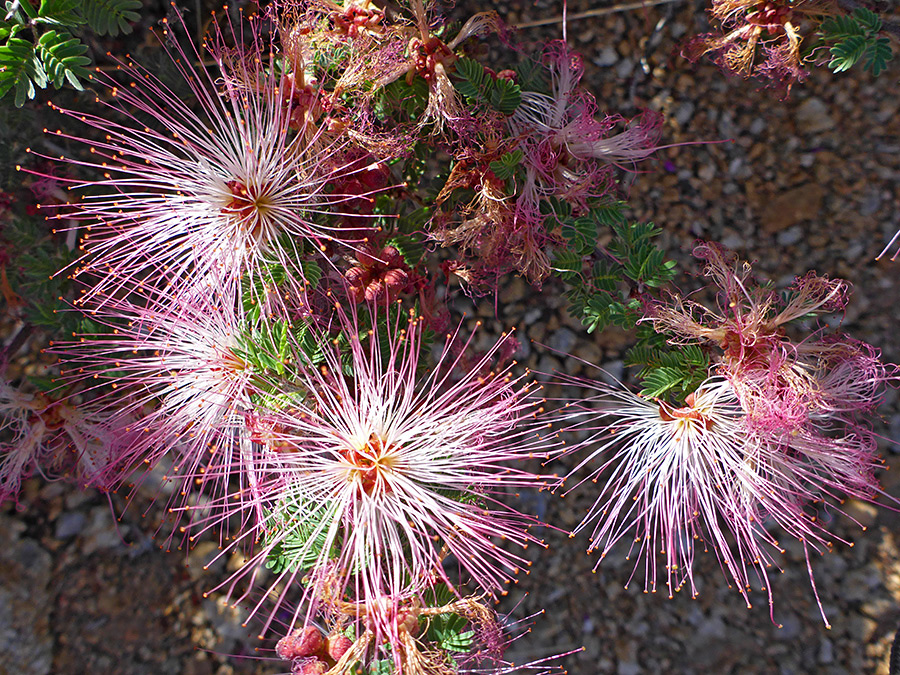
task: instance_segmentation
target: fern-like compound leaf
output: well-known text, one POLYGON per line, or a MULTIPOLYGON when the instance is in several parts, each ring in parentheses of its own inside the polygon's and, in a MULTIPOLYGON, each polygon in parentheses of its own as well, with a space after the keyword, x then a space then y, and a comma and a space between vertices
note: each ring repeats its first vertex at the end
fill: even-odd
POLYGON ((38 12, 38 16, 34 21, 37 23, 64 29, 69 29, 86 23, 86 20, 76 12, 81 6, 81 0, 42 0, 38 12))
POLYGON ((22 107, 26 101, 35 98, 37 88, 45 88, 47 83, 47 75, 41 62, 35 51, 35 46, 25 40, 18 38, 10 38, 6 45, 0 46, 0 99, 11 90, 15 91, 15 107, 22 107))
POLYGON ((837 73, 847 71, 860 60, 865 52, 868 41, 864 36, 855 35, 851 35, 835 45, 829 50, 832 56, 830 63, 828 64, 830 69, 837 73))
POLYGON ((142 6, 141 0, 82 0, 82 14, 92 29, 100 35, 107 34, 114 37, 120 33, 127 34, 132 31, 131 23, 140 20, 139 11, 142 6))
POLYGON ((891 60, 893 56, 891 46, 887 38, 879 38, 868 45, 863 55, 864 63, 864 70, 868 70, 872 72, 873 76, 877 77, 884 71, 887 66, 887 62, 891 60))
POLYGON ((84 66, 90 64, 90 59, 84 55, 88 48, 78 40, 67 33, 50 30, 40 36, 36 48, 49 80, 53 83, 56 88, 60 88, 67 80, 76 90, 84 90, 78 78, 87 78, 91 75, 84 66))

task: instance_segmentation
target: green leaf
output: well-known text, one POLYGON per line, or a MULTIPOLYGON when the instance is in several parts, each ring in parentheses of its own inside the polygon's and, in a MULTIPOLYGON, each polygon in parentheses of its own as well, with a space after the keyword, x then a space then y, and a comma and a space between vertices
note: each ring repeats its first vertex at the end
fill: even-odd
POLYGON ((413 79, 411 84, 406 83, 405 78, 401 78, 380 89, 376 95, 373 110, 377 119, 381 121, 386 121, 399 113, 408 120, 417 119, 427 106, 429 91, 428 83, 422 78, 418 77, 413 79))
POLYGON ((519 62, 514 68, 516 75, 516 80, 522 89, 528 91, 550 93, 550 88, 547 83, 546 78, 547 69, 536 59, 526 58, 519 62))
POLYGON ((490 97, 490 104, 498 111, 506 115, 512 115, 521 103, 521 91, 519 85, 507 79, 499 78, 496 80, 492 80, 493 84, 490 97))
POLYGON ((518 85, 508 80, 501 78, 495 79, 488 75, 483 66, 473 59, 462 57, 455 64, 455 72, 454 85, 459 92, 469 100, 488 105, 506 115, 511 115, 518 107, 521 102, 521 91, 518 85))
POLYGON ((67 33, 58 33, 53 30, 48 30, 38 40, 37 49, 43 64, 44 68, 55 88, 60 88, 67 80, 76 90, 84 90, 78 78, 87 78, 91 75, 83 66, 90 64, 90 59, 84 55, 88 48, 78 40, 67 33))
POLYGON ((457 60, 455 67, 458 78, 454 85, 463 96, 475 100, 481 99, 486 88, 485 80, 488 78, 483 66, 473 59, 463 57, 457 60))
POLYGON ((854 65, 863 55, 866 49, 868 42, 865 36, 851 35, 829 49, 832 58, 828 65, 830 69, 837 73, 846 71, 854 65))
POLYGON ((426 590, 423 594, 423 599, 428 607, 440 607, 451 603, 456 600, 456 596, 450 588, 445 583, 438 583, 426 590))
POLYGON ((876 33, 881 30, 882 22, 880 18, 877 14, 866 8, 862 7, 857 7, 853 13, 853 19, 863 28, 871 34, 876 33))
MULTIPOLYGON (((294 572, 307 570, 317 563, 325 550, 336 507, 330 503, 319 504, 305 500, 299 496, 293 496, 280 503, 266 521, 267 542, 277 542, 271 549, 267 557, 265 566, 277 574, 286 571, 294 572)), ((332 548, 326 556, 330 558, 337 555, 338 541, 332 541, 332 548)))
MULTIPOLYGON (((387 659, 380 659, 370 664, 369 672, 368 675, 393 675, 394 671, 393 660, 387 659)), ((359 667, 348 672, 359 673, 363 673, 363 668, 360 663, 359 667)))
POLYGON ((34 22, 62 28, 72 28, 86 23, 86 20, 78 14, 75 10, 81 6, 81 0, 42 0, 38 13, 38 17, 34 22))
POLYGON ((614 225, 624 223, 625 219, 624 211, 627 205, 624 201, 617 201, 612 203, 592 208, 591 212, 595 220, 600 224, 611 227, 614 225))
POLYGON ((681 384, 684 378, 683 372, 681 369, 666 367, 660 367, 652 370, 644 377, 641 395, 648 398, 658 398, 667 392, 681 384))
POLYGON ((882 22, 878 15, 865 8, 858 8, 850 15, 832 17, 822 22, 818 31, 823 43, 832 45, 829 50, 831 58, 827 66, 836 73, 847 71, 862 59, 864 63, 864 69, 872 72, 877 77, 886 67, 887 62, 893 57, 889 39, 877 36, 882 27, 882 22))
POLYGON ((891 60, 893 56, 890 41, 886 38, 879 38, 868 45, 863 55, 864 60, 864 69, 872 72, 873 76, 877 77, 884 71, 887 66, 887 62, 891 60))
POLYGON ((854 21, 850 16, 840 15, 825 20, 820 24, 819 31, 823 38, 827 41, 841 40, 849 36, 861 36, 865 35, 865 29, 858 22, 854 21))
POLYGON ((0 46, 0 97, 6 95, 11 89, 15 89, 15 107, 22 107, 26 100, 33 99, 36 94, 36 88, 45 88, 47 83, 47 75, 41 62, 35 51, 35 47, 30 42, 17 38, 10 38, 6 45, 0 46))
POLYGON ((474 631, 465 629, 469 621, 465 617, 452 613, 448 613, 420 619, 422 623, 427 623, 427 629, 424 636, 428 642, 436 643, 441 650, 462 653, 471 651, 473 643, 474 631))
POLYGON ((407 265, 411 267, 418 265, 424 255, 425 247, 424 241, 419 237, 397 234, 386 241, 387 245, 393 246, 402 256, 407 265))
POLYGON ((506 180, 512 177, 521 164, 524 154, 522 150, 518 150, 502 155, 499 160, 494 161, 489 164, 490 169, 499 180, 506 180))
POLYGON ((323 273, 321 267, 314 261, 301 261, 301 268, 304 280, 308 285, 310 290, 316 290, 323 273))
POLYGON ((591 280, 593 287, 597 290, 611 293, 615 291, 619 282, 621 281, 621 275, 618 270, 614 269, 606 262, 601 260, 596 262, 592 270, 591 280))
POLYGON ((561 278, 567 281, 573 279, 581 272, 583 264, 583 256, 573 250, 567 249, 556 251, 556 252, 550 268, 559 273, 561 278))
POLYGON ((141 0, 82 0, 82 14, 93 30, 101 35, 107 34, 114 37, 120 33, 127 34, 131 33, 133 29, 130 23, 140 21, 140 15, 138 11, 142 6, 141 0))
POLYGON ((413 235, 421 232, 425 230, 432 215, 431 207, 421 207, 401 216, 398 229, 406 235, 413 235))
POLYGON ((17 2, 7 2, 7 8, 10 9, 10 5, 17 7, 23 11, 29 18, 34 19, 38 18, 38 14, 36 9, 30 4, 29 0, 20 0, 17 2))
POLYGON ((611 321, 611 317, 615 303, 610 296, 603 294, 596 294, 589 297, 585 305, 581 318, 582 324, 587 327, 587 332, 590 334, 599 329, 605 328, 611 321))

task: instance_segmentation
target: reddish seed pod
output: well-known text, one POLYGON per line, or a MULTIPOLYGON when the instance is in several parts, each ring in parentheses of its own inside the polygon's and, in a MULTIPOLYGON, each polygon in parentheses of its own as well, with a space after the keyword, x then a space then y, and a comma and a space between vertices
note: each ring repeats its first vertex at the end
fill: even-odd
POLYGON ((388 268, 396 268, 405 266, 405 262, 401 253, 394 246, 386 246, 381 251, 379 256, 384 262, 388 268))

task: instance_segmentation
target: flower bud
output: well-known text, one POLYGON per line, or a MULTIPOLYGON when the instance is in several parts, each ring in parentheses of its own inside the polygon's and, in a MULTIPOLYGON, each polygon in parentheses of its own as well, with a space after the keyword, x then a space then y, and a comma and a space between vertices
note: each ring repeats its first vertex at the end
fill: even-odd
POLYGON ((337 661, 351 648, 353 641, 344 635, 340 634, 332 634, 327 637, 326 642, 326 650, 329 657, 337 661))
POLYGON ((281 659, 288 660, 313 656, 322 651, 324 644, 321 632, 314 626, 309 626, 299 629, 278 641, 276 647, 276 653, 281 659))

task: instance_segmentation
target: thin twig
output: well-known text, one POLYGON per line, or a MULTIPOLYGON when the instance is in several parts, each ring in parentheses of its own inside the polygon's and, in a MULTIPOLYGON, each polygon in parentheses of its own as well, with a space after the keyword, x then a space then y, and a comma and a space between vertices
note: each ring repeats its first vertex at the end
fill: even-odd
MULTIPOLYGON (((602 16, 620 12, 629 11, 662 4, 668 4, 678 2, 682 2, 684 0, 635 0, 637 1, 614 5, 609 7, 599 8, 575 14, 568 14, 565 18, 566 21, 575 21, 586 18, 602 16)), ((516 24, 512 27, 523 29, 546 25, 550 25, 564 22, 564 18, 561 14, 560 16, 532 21, 516 24)))

